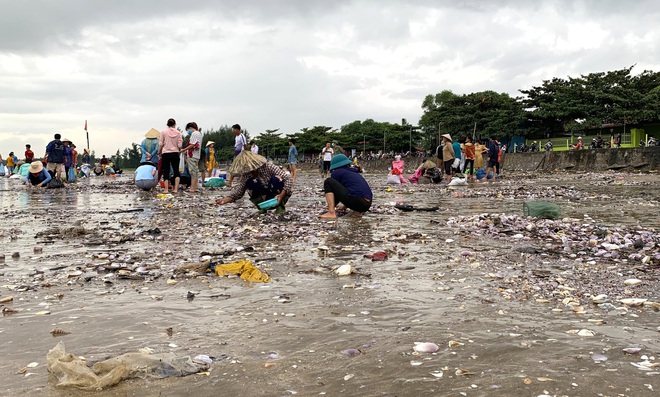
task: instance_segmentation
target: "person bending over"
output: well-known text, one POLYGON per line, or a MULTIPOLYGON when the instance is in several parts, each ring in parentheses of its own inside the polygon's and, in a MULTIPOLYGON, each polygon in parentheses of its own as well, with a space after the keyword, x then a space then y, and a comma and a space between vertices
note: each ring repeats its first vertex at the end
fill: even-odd
POLYGON ((338 154, 332 158, 329 169, 331 173, 329 178, 325 179, 324 184, 324 190, 328 211, 320 216, 321 219, 336 219, 336 210, 350 209, 361 215, 368 211, 372 203, 373 194, 367 182, 355 168, 349 167, 352 163, 344 154, 338 154))

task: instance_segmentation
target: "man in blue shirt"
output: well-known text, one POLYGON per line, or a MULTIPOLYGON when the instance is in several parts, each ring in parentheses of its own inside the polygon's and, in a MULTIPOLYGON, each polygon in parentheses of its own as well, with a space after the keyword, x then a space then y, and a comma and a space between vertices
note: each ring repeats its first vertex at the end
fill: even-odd
POLYGON ((493 179, 495 179, 497 175, 499 167, 498 161, 499 153, 499 145, 494 137, 490 137, 488 145, 488 164, 486 172, 486 177, 489 177, 491 170, 493 173, 493 179))
POLYGON ((61 136, 59 133, 54 135, 54 140, 49 143, 46 148, 47 171, 51 171, 56 175, 58 179, 63 180, 62 175, 64 174, 65 170, 64 164, 65 160, 65 151, 63 142, 61 140, 61 136))
POLYGON ((321 219, 336 219, 336 210, 343 210, 347 208, 353 210, 357 215, 361 215, 368 211, 372 203, 372 192, 367 182, 360 174, 357 169, 350 167, 352 162, 343 154, 338 154, 332 158, 330 168, 331 176, 324 181, 325 198, 328 207, 328 211, 320 216, 321 219), (342 206, 338 206, 341 202, 342 206))

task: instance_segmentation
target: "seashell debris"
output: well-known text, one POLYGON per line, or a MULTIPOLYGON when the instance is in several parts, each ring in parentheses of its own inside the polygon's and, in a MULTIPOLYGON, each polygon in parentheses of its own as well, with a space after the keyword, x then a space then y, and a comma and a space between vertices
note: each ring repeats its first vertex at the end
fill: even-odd
POLYGON ((352 269, 351 265, 347 264, 345 264, 340 266, 335 270, 335 274, 336 274, 339 276, 344 276, 349 275, 352 273, 352 269))
POLYGON ((439 350, 439 346, 437 344, 429 342, 417 342, 413 348, 414 351, 420 353, 434 353, 438 351, 439 350))

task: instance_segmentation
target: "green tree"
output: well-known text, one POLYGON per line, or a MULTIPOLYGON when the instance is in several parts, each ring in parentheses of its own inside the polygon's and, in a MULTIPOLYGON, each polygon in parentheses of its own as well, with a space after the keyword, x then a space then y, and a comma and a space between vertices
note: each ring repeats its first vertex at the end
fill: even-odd
POLYGON ((633 66, 618 70, 593 73, 565 79, 557 78, 543 81, 542 85, 519 91, 524 95, 522 99, 523 106, 528 110, 528 128, 532 133, 545 134, 560 134, 575 133, 590 128, 599 128, 605 123, 637 125, 656 122, 660 120, 657 90, 660 85, 660 73, 645 71, 636 76, 631 75, 633 66))
POLYGON ((523 133, 520 128, 524 125, 525 115, 521 103, 507 94, 490 91, 459 95, 457 95, 447 89, 435 95, 427 95, 422 104, 423 114, 418 124, 424 131, 423 140, 428 150, 437 144, 437 136, 448 132, 454 138, 474 135, 478 137, 491 136, 502 138, 506 138, 523 133))

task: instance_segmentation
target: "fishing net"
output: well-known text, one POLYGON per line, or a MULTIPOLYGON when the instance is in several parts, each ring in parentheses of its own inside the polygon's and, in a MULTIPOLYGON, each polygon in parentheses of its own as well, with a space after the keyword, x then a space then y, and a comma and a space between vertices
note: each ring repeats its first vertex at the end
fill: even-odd
POLYGON ((548 202, 540 201, 533 201, 529 202, 525 202, 523 205, 523 209, 524 215, 536 218, 551 219, 556 219, 560 218, 562 214, 561 209, 557 204, 548 202))
POLYGON ((48 370, 57 380, 57 386, 64 387, 75 387, 87 390, 101 390, 119 383, 122 379, 137 378, 163 378, 173 376, 184 376, 196 373, 208 369, 208 363, 202 363, 196 362, 188 356, 177 356, 173 353, 151 354, 144 352, 127 353, 104 361, 98 362, 90 367, 85 360, 67 352, 62 341, 47 353, 47 364, 48 370))

